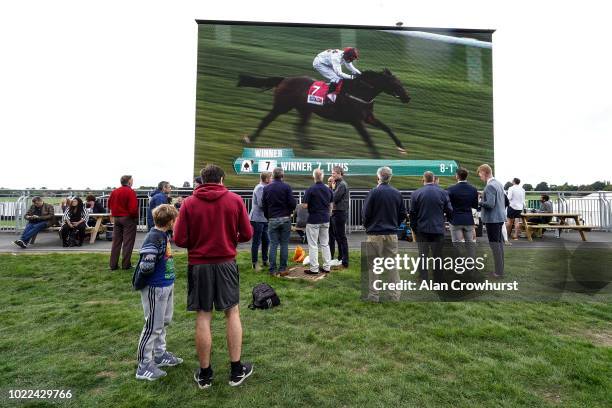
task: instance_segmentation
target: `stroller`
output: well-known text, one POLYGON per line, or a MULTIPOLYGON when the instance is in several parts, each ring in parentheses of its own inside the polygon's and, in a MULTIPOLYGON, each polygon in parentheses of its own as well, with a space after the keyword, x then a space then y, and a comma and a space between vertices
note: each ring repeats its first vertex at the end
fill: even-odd
POLYGON ((299 204, 296 210, 296 221, 295 230, 297 234, 298 234, 300 238, 300 242, 303 244, 307 244, 307 238, 305 232, 305 230, 308 218, 308 209, 304 208, 299 204))

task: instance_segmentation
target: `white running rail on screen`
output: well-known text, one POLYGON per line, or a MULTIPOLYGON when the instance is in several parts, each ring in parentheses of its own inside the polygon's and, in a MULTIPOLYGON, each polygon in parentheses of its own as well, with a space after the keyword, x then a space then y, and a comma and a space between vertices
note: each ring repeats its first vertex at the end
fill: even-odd
POLYGON ((490 42, 464 37, 459 37, 420 31, 389 30, 391 31, 385 31, 395 34, 403 36, 447 43, 474 47, 492 49, 492 43, 490 42))

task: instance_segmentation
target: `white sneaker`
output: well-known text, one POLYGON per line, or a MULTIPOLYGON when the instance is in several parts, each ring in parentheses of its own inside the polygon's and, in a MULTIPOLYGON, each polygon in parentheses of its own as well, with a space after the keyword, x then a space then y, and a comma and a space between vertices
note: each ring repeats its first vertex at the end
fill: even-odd
POLYGON ((153 381, 159 378, 166 376, 168 374, 164 371, 159 369, 153 362, 149 362, 144 368, 139 366, 136 372, 135 378, 140 380, 144 380, 153 381))

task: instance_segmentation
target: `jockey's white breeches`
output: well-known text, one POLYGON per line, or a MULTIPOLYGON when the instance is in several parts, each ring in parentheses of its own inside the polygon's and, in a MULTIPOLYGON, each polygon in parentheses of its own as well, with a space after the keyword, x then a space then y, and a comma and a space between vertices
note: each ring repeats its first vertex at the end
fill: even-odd
POLYGON ((313 68, 319 72, 320 74, 331 82, 338 83, 342 78, 336 74, 332 67, 321 62, 318 57, 315 57, 313 64, 313 68))

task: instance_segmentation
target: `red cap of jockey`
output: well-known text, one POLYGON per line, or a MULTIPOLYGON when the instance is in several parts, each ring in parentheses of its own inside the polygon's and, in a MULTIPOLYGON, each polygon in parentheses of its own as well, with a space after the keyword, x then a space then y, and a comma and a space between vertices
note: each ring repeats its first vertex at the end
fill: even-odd
POLYGON ((353 47, 345 47, 343 51, 343 58, 349 62, 351 62, 359 58, 359 53, 357 49, 353 47))

